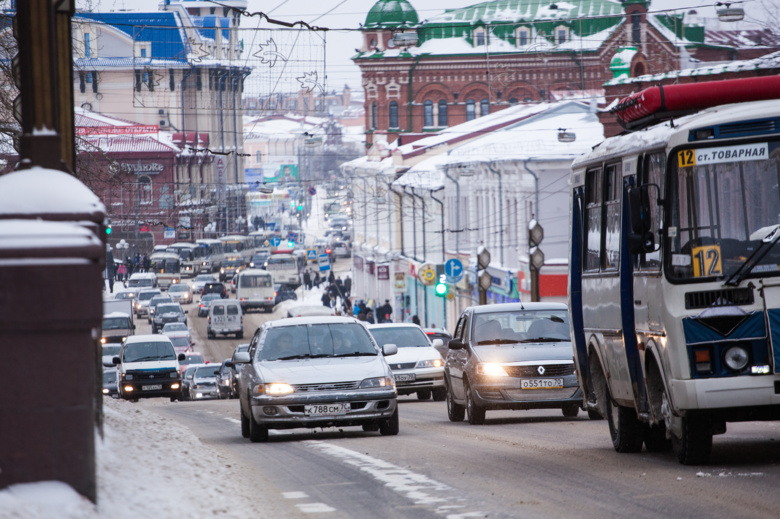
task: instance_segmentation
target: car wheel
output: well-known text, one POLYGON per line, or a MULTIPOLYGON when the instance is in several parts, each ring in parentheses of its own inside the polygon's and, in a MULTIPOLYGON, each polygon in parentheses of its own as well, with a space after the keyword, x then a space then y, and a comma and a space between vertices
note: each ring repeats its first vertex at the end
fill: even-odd
POLYGON ((371 424, 363 424, 362 427, 363 431, 368 432, 375 432, 379 430, 379 426, 376 422, 371 424))
POLYGON ((170 398, 170 402, 175 402, 180 399, 177 397, 171 396, 170 398))
POLYGON ((240 405, 241 429, 242 437, 246 438, 250 438, 250 425, 249 418, 245 414, 242 406, 240 405))
POLYGON ((396 410, 390 418, 379 423, 379 430, 380 434, 384 436, 388 436, 397 435, 399 432, 399 420, 398 409, 396 406, 396 410))
POLYGON ((215 338, 215 334, 211 331, 207 331, 207 336, 209 339, 213 339, 215 338))
POLYGON ((243 337, 243 331, 241 332, 236 333, 236 338, 238 339, 242 339, 243 337))
POLYGON ((590 420, 602 420, 603 418, 600 413, 596 410, 592 409, 588 409, 587 413, 590 420))
POLYGON ((580 409, 579 408, 576 404, 572 405, 567 405, 562 408, 562 413, 564 417, 571 418, 577 417, 578 414, 580 409))
POLYGON ((608 407, 607 418, 610 433, 615 451, 623 453, 635 453, 641 451, 643 443, 643 436, 642 432, 643 425, 638 419, 634 409, 617 405, 612 399, 608 388, 605 389, 608 407))
POLYGON ((418 400, 427 400, 431 398, 431 390, 425 389, 427 390, 423 390, 417 391, 417 396, 418 400))
POLYGON ((269 436, 269 432, 267 427, 262 426, 257 423, 250 411, 249 418, 249 438, 253 443, 264 442, 268 441, 269 436))
POLYGON ((445 388, 438 388, 432 390, 433 400, 436 401, 444 401, 447 397, 447 389, 445 388))
POLYGON ((454 401, 452 393, 448 390, 446 394, 447 409, 448 415, 449 420, 453 422, 459 422, 464 420, 465 414, 465 409, 463 405, 458 404, 454 401))
POLYGON ((484 425, 486 412, 484 408, 476 404, 470 384, 467 383, 465 388, 466 396, 466 407, 468 414, 468 420, 471 425, 484 425))

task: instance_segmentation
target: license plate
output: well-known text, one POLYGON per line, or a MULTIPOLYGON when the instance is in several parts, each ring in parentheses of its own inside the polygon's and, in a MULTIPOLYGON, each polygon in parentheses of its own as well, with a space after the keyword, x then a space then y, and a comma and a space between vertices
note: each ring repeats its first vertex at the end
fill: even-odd
POLYGON ((343 415, 347 413, 352 409, 349 403, 340 403, 338 404, 326 404, 308 405, 304 406, 304 411, 306 416, 322 416, 343 415))
POLYGON ((563 388, 563 378, 556 378, 554 379, 525 379, 521 380, 521 389, 556 389, 563 388))
POLYGON ((147 390, 161 390, 163 386, 161 385, 144 385, 143 387, 142 385, 142 390, 146 391, 147 390))
POLYGON ((416 378, 415 374, 396 374, 398 375, 394 375, 396 382, 412 382, 416 380, 416 378))

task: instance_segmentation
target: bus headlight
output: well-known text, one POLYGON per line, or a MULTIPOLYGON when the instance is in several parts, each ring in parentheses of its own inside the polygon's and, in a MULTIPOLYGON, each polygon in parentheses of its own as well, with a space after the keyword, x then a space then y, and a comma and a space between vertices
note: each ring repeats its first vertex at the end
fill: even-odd
POLYGON ((729 369, 736 371, 741 371, 746 367, 749 361, 749 355, 746 349, 741 346, 732 346, 725 351, 724 356, 724 362, 729 369))

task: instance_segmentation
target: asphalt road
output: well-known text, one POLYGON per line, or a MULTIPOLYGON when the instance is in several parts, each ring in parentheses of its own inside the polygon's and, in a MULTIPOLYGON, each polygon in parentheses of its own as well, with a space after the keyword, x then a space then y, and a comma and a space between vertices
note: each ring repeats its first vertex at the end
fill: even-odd
MULTIPOLYGON (((559 411, 488 411, 485 426, 448 422, 445 402, 418 401, 415 396, 400 397, 400 435, 388 438, 356 428, 316 430, 271 431, 269 443, 254 444, 240 436, 238 400, 186 402, 171 403, 160 398, 136 404, 181 422, 228 461, 238 477, 258 486, 258 502, 268 517, 336 517, 417 518, 436 517, 471 518, 580 517, 685 518, 719 517, 738 518, 777 518, 780 511, 780 422, 731 424, 726 434, 715 437, 711 464, 703 467, 682 467, 672 454, 617 454, 612 447, 605 421, 590 421, 583 412, 575 419, 565 419, 559 411)), ((237 343, 247 342, 258 323, 278 315, 253 313, 245 316, 245 339, 205 340, 205 320, 191 310, 188 315, 199 350, 214 362, 230 356, 237 343)))

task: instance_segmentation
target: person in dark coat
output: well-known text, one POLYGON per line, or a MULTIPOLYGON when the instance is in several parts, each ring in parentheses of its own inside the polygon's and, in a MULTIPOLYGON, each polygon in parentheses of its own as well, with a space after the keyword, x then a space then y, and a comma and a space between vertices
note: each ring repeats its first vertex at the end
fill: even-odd
POLYGON ((346 298, 349 298, 351 293, 352 282, 351 278, 347 275, 343 282, 344 290, 344 294, 346 298))
POLYGON ((304 284, 306 288, 306 289, 311 290, 312 288, 312 282, 310 273, 308 269, 307 268, 304 272, 303 277, 304 284))
POLYGON ((335 283, 335 276, 332 270, 331 269, 328 278, 328 282, 331 283, 335 283))
POLYGON ((318 289, 322 281, 319 271, 316 271, 315 274, 313 281, 314 287, 315 285, 318 289))
POLYGON ((371 324, 373 324, 375 323, 374 316, 373 312, 368 312, 366 315, 366 321, 371 324))
POLYGON ((412 322, 415 324, 420 325, 420 321, 419 317, 415 314, 412 318, 412 322))
POLYGON ((146 254, 144 254, 143 259, 143 267, 145 272, 149 272, 151 267, 151 262, 149 258, 146 254))
POLYGON ((385 304, 378 308, 379 318, 381 323, 388 322, 386 323, 393 322, 391 318, 393 309, 390 304, 389 300, 385 300, 385 304))
POLYGON ((324 292, 321 299, 323 306, 327 307, 331 307, 331 298, 327 292, 328 291, 324 292))

